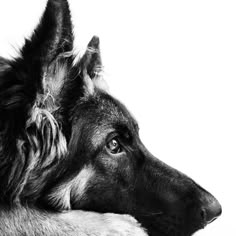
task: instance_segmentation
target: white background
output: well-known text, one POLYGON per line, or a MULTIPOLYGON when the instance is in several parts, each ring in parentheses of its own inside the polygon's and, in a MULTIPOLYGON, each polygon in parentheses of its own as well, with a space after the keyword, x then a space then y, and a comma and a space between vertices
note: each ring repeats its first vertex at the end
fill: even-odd
MULTIPOLYGON (((71 7, 75 27, 76 45, 82 51, 93 34, 100 36, 102 54, 106 75, 112 94, 125 103, 140 123, 142 139, 151 152, 164 161, 189 175, 218 198, 223 207, 223 214, 219 219, 195 235, 202 236, 212 236, 235 235, 236 229, 235 217, 236 211, 236 176, 235 172, 236 140, 236 2, 224 0, 170 1, 145 0, 140 1, 128 0, 111 1, 71 0, 71 7)), ((23 43, 24 37, 28 36, 37 23, 45 5, 46 1, 26 0, 1 0, 0 11, 0 56, 16 55, 16 51, 23 43)))

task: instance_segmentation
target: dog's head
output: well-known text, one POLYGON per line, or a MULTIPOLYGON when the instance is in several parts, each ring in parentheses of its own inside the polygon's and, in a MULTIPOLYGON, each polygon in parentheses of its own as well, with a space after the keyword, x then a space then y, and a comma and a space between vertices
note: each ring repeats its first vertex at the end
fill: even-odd
POLYGON ((221 214, 221 207, 216 199, 187 176, 162 162, 153 156, 145 147, 140 140, 138 123, 129 112, 126 107, 108 93, 102 77, 102 68, 99 44, 99 39, 95 36, 91 40, 84 55, 76 63, 72 54, 73 42, 69 10, 66 0, 49 0, 47 7, 39 25, 31 39, 27 41, 21 52, 21 57, 13 61, 1 60, 0 79, 0 110, 2 114, 0 126, 1 141, 0 158, 7 153, 12 162, 2 161, 0 175, 4 179, 0 186, 6 196, 10 193, 11 199, 61 210, 81 209, 102 212, 110 212, 133 215, 148 231, 150 235, 172 235, 187 236, 202 228, 221 214))

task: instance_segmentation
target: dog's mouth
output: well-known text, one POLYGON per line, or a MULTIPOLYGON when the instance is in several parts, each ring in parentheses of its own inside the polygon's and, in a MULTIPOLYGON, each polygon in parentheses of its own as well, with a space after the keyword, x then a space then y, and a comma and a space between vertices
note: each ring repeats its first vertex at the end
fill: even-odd
POLYGON ((194 234, 197 231, 204 228, 207 225, 203 223, 198 224, 188 219, 188 220, 181 216, 173 214, 174 215, 167 215, 160 212, 161 213, 153 213, 136 217, 141 224, 146 230, 147 228, 148 234, 150 236, 190 236, 194 234))

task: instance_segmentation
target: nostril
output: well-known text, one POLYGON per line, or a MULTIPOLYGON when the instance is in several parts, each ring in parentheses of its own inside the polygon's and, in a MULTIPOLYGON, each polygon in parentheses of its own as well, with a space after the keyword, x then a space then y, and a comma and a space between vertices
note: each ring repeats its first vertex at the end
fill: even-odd
POLYGON ((202 220, 205 222, 206 220, 206 213, 205 209, 201 209, 200 215, 202 220))

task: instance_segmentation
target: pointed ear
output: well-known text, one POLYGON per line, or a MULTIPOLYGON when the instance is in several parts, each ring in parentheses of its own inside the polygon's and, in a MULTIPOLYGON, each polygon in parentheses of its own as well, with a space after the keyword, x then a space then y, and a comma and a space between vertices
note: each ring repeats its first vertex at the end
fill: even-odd
POLYGON ((62 53, 70 52, 73 47, 73 39, 71 18, 68 3, 66 0, 48 0, 46 8, 39 24, 35 30, 30 40, 26 40, 25 44, 21 51, 23 59, 31 64, 40 61, 44 66, 51 62, 59 55, 62 53))
POLYGON ((64 131, 66 134, 68 140, 70 136, 70 119, 73 115, 70 114, 74 112, 75 105, 80 99, 85 97, 86 95, 94 92, 94 82, 99 76, 102 69, 102 65, 100 52, 99 39, 97 36, 93 36, 93 37, 90 41, 84 54, 78 61, 78 62, 74 64, 70 71, 69 79, 66 82, 62 92, 61 107, 61 116, 65 123, 64 127, 64 131))
POLYGON ((15 130, 24 129, 26 122, 26 120, 34 104, 39 101, 40 103, 45 100, 45 95, 51 95, 47 97, 57 96, 64 82, 68 68, 72 62, 72 56, 70 53, 73 47, 73 41, 72 26, 69 7, 66 0, 48 0, 46 8, 40 21, 31 38, 26 40, 25 44, 21 50, 21 56, 12 61, 5 60, 1 59, 0 68, 0 125, 12 127, 15 130), (13 126, 18 128, 16 129, 13 126))
POLYGON ((93 36, 93 38, 91 39, 83 56, 79 62, 78 67, 79 67, 81 72, 83 73, 86 71, 90 78, 93 79, 102 71, 102 64, 100 50, 100 41, 98 37, 97 36, 93 36))
POLYGON ((25 44, 21 50, 21 56, 13 61, 7 62, 7 70, 1 73, 0 84, 0 110, 13 110, 18 107, 25 107, 35 101, 37 93, 48 93, 45 88, 49 87, 54 90, 49 92, 55 95, 55 90, 60 90, 62 81, 65 76, 65 71, 69 63, 72 63, 72 57, 70 53, 73 47, 73 40, 72 27, 70 13, 68 4, 66 0, 48 0, 46 8, 39 24, 30 39, 25 40, 25 44), (56 76, 58 81, 52 81, 56 76), (61 75, 59 77, 54 75, 57 73, 61 75), (56 86, 51 85, 55 82, 56 86))
POLYGON ((87 92, 85 87, 90 87, 90 90, 94 90, 94 81, 99 75, 102 70, 102 65, 100 53, 99 40, 98 36, 94 36, 90 41, 84 54, 82 57, 71 69, 69 77, 70 77, 66 82, 63 93, 62 100, 63 105, 63 109, 68 115, 68 111, 73 107, 77 100, 84 96, 87 92))
POLYGON ((39 84, 42 85, 42 94, 49 93, 54 96, 58 95, 63 84, 68 68, 72 63, 72 57, 71 53, 73 48, 73 39, 72 26, 70 12, 67 0, 48 0, 48 2, 44 13, 38 26, 35 30, 30 40, 26 40, 25 45, 21 51, 24 63, 30 66, 30 70, 37 71, 37 76, 39 76, 39 84))

